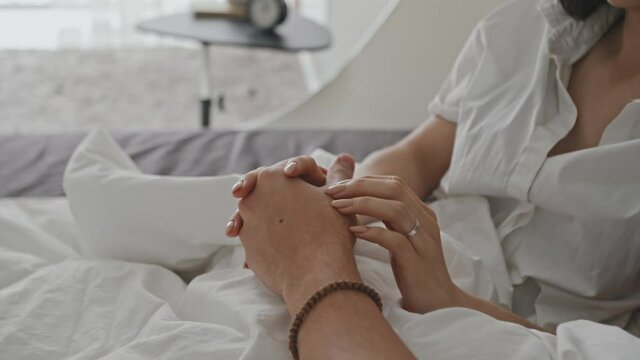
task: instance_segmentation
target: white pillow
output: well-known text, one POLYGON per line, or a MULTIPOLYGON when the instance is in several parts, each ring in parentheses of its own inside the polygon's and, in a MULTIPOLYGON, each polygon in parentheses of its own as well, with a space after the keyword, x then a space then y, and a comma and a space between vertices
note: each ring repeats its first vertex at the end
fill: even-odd
POLYGON ((238 203, 231 195, 231 187, 239 179, 238 175, 214 177, 181 177, 159 176, 142 174, 133 162, 105 132, 98 130, 89 134, 76 149, 67 166, 64 176, 64 187, 73 214, 78 225, 83 254, 90 257, 108 258, 162 265, 176 271, 192 270, 202 265, 221 245, 238 245, 239 241, 226 238, 224 234, 225 226, 238 203))

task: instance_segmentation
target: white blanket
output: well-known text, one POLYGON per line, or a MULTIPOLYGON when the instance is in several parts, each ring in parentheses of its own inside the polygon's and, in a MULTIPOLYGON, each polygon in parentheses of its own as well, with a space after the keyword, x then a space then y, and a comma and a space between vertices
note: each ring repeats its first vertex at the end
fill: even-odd
MULTIPOLYGON (((288 359, 287 332, 290 320, 282 301, 262 286, 250 271, 242 269, 244 254, 239 245, 217 245, 207 257, 206 271, 187 284, 173 272, 162 266, 131 261, 89 258, 82 251, 91 240, 87 232, 79 231, 66 199, 0 199, 0 359, 288 359)), ((581 321, 561 324, 557 337, 493 319, 481 313, 465 309, 447 309, 420 316, 403 311, 398 305, 399 295, 391 273, 386 252, 376 246, 360 241, 356 248, 358 265, 365 281, 381 292, 385 306, 384 315, 419 359, 637 359, 640 352, 640 341, 617 328, 581 321)), ((487 203, 481 198, 455 198, 435 206, 442 218, 443 241, 448 268, 455 282, 465 290, 498 303, 509 294, 510 288, 503 278, 503 269, 491 264, 491 257, 496 255, 494 228, 488 226, 487 203), (465 236, 465 245, 458 239, 465 236)), ((136 237, 126 233, 127 243, 114 238, 112 243, 134 249, 153 244, 152 232, 139 231, 136 237)), ((174 260, 191 255, 192 247, 180 255, 180 243, 163 243, 167 253, 154 248, 153 256, 174 260)), ((214 244, 228 243, 220 232, 213 232, 214 244)), ((223 214, 232 209, 217 209, 223 214)), ((109 238, 102 238, 102 242, 111 243, 109 238)), ((329 158, 320 156, 321 163, 329 158)))
MULTIPOLYGON (((217 251, 211 269, 187 285, 172 272, 159 266, 111 260, 88 260, 81 257, 73 219, 65 199, 0 200, 0 359, 289 359, 286 342, 289 319, 281 300, 263 287, 250 272, 241 268, 243 253, 240 247, 228 246, 217 251)), ((640 341, 617 328, 581 321, 561 325, 556 337, 495 320, 475 311, 460 309, 443 310, 420 316, 403 311, 393 299, 397 299, 392 276, 385 261, 385 253, 376 248, 358 244, 358 263, 366 281, 384 292, 385 315, 419 359, 636 359, 640 349, 640 341)), ((450 264, 456 260, 448 257, 450 264)))

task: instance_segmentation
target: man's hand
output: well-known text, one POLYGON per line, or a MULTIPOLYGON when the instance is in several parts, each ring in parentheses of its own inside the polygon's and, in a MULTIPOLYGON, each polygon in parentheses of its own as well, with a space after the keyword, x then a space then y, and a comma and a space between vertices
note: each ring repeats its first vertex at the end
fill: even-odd
MULTIPOLYGON (((311 184, 318 186, 325 186, 326 180, 327 170, 319 166, 314 159, 309 156, 299 156, 276 163, 270 167, 282 168, 286 176, 294 178, 298 177, 311 184)), ((261 167, 245 174, 242 179, 233 186, 232 191, 233 196, 240 199, 244 198, 251 194, 255 187, 258 179, 258 174, 266 167, 261 167)))
MULTIPOLYGON (((282 161, 270 167, 282 169, 285 176, 292 178, 299 178, 310 184, 317 186, 331 186, 341 181, 352 178, 355 170, 355 160, 350 154, 341 154, 336 159, 328 171, 318 165, 314 159, 308 156, 300 156, 282 161)), ((237 183, 233 186, 232 191, 233 196, 240 199, 247 197, 252 193, 257 183, 259 174, 267 168, 262 167, 248 173, 237 183)), ((243 225, 243 219, 237 211, 231 218, 226 228, 226 235, 230 237, 237 237, 243 225)))
POLYGON ((353 236, 348 229, 353 223, 352 218, 340 214, 331 207, 331 198, 325 194, 322 188, 309 184, 302 180, 285 177, 282 168, 277 166, 260 170, 256 177, 256 187, 250 195, 239 202, 239 213, 244 222, 239 236, 245 248, 247 261, 257 276, 269 289, 283 297, 291 314, 295 314, 308 298, 316 291, 326 284, 340 280, 360 281, 353 253, 353 236))

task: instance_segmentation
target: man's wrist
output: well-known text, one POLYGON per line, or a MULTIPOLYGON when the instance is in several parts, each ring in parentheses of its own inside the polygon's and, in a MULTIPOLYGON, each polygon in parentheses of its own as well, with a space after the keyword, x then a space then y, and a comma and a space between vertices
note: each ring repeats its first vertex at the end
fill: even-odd
POLYGON ((362 280, 355 264, 345 263, 337 266, 333 266, 311 267, 304 277, 301 277, 299 280, 286 283, 283 288, 283 298, 290 314, 293 318, 314 293, 331 283, 344 280, 351 281, 361 282, 362 280))

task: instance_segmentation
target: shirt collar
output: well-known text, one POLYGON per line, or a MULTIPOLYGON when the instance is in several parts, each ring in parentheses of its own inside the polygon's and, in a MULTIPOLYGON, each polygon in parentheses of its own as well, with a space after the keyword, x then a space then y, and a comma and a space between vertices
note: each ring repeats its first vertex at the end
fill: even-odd
POLYGON ((568 61, 573 63, 582 57, 588 50, 592 48, 595 44, 610 27, 623 16, 623 11, 615 8, 608 4, 603 5, 592 15, 588 19, 581 21, 572 18, 565 12, 559 0, 540 0, 539 9, 548 23, 548 31, 547 35, 548 47, 551 56, 568 61))

